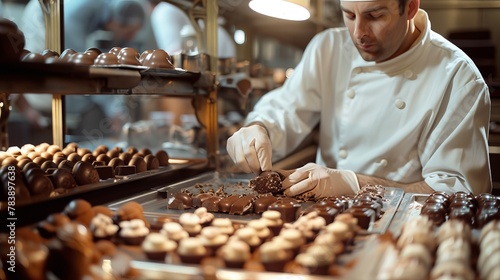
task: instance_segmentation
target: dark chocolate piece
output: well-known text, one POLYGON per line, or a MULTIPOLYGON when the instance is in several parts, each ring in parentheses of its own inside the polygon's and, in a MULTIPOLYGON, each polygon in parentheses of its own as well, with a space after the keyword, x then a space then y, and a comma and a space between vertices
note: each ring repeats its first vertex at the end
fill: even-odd
POLYGON ((256 197, 255 195, 245 195, 234 202, 231 206, 229 214, 236 215, 242 215, 252 213, 253 207, 253 202, 255 201, 256 197))
POLYGON ((99 175, 98 173, 92 165, 91 163, 83 161, 78 161, 74 166, 72 170, 72 173, 78 185, 85 185, 89 184, 98 183, 99 181, 99 175))
POLYGON ((375 222, 375 211, 372 209, 368 207, 352 207, 347 210, 344 212, 350 213, 354 216, 353 217, 357 218, 359 228, 365 229, 365 230, 369 228, 371 224, 375 222))
POLYGON ((104 153, 97 155, 96 157, 96 161, 101 161, 105 163, 105 165, 108 165, 111 159, 109 156, 104 153))
POLYGON ((42 173, 34 173, 27 177, 27 186, 30 193, 31 197, 38 196, 45 197, 49 197, 52 192, 54 189, 54 187, 52 183, 49 178, 48 178, 42 173))
POLYGON ((115 178, 115 176, 113 168, 111 166, 103 165, 101 166, 96 166, 94 167, 98 173, 101 180, 105 180, 111 178, 115 178))
POLYGON ((281 218, 285 223, 289 223, 295 221, 297 217, 297 213, 299 208, 300 208, 300 203, 295 203, 292 201, 286 200, 282 199, 284 200, 278 200, 270 205, 269 204, 268 210, 275 210, 281 213, 281 218))
POLYGON ((113 158, 109 161, 108 165, 112 167, 115 171, 116 173, 116 167, 123 165, 127 165, 122 159, 118 158, 113 158))
POLYGON ((122 165, 120 165, 115 168, 115 175, 122 176, 131 175, 136 173, 136 167, 134 166, 122 165))
POLYGON ((119 154, 118 158, 121 159, 124 163, 125 164, 129 164, 129 163, 132 158, 132 154, 128 153, 129 152, 126 152, 119 154))
POLYGON ((52 177, 53 183, 55 188, 60 188, 69 189, 74 188, 78 185, 75 179, 72 174, 72 172, 66 169, 62 168, 58 168, 52 173, 52 177))

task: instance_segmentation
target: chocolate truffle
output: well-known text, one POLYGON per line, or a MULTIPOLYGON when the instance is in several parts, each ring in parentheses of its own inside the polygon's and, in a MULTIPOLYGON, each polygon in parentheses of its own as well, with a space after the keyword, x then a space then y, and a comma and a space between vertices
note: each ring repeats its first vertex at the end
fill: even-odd
POLYGON ((48 178, 43 174, 38 173, 34 173, 27 177, 27 186, 31 196, 49 197, 53 191, 54 187, 50 179, 48 178))
POLYGON ((91 54, 87 53, 75 53, 77 54, 73 54, 69 59, 68 62, 71 63, 79 65, 89 66, 93 64, 95 59, 91 54))
POLYGON ((147 164, 144 159, 144 158, 140 156, 136 156, 131 159, 128 165, 130 166, 134 166, 136 167, 136 171, 137 173, 147 171, 147 164))
POLYGON ((161 166, 168 166, 169 164, 169 156, 167 152, 163 150, 158 150, 155 154, 156 158, 158 159, 160 167, 161 166))
POLYGON ((143 63, 143 62, 147 55, 148 55, 154 51, 150 49, 147 50, 143 51, 140 56, 139 59, 139 61, 142 65, 143 63))
POLYGON ((121 49, 117 56, 119 64, 128 65, 140 65, 138 52, 134 48, 128 47, 126 47, 121 49))
POLYGON ((422 206, 421 214, 426 216, 438 226, 442 224, 446 221, 447 211, 443 205, 444 204, 438 203, 425 203, 423 207, 422 206))
MULTIPOLYGON (((126 164, 122 159, 118 158, 113 158, 109 161, 108 165, 112 167, 114 169, 116 169, 117 166, 126 165, 126 164)), ((134 172, 135 174, 135 171, 134 172)))
POLYGON ((59 60, 63 62, 68 62, 71 57, 72 56, 77 53, 75 50, 71 49, 67 49, 63 51, 59 57, 59 60))
POLYGON ((56 188, 60 188, 69 189, 75 188, 77 185, 77 183, 72 174, 72 172, 67 169, 61 168, 57 168, 52 174, 53 183, 56 188))
POLYGON ((81 161, 87 162, 92 164, 92 163, 97 160, 96 159, 91 153, 86 153, 88 154, 83 155, 81 159, 81 161))
POLYGON ((74 166, 72 170, 72 173, 78 185, 85 185, 89 184, 98 183, 99 181, 99 175, 98 173, 92 165, 91 163, 86 162, 82 161, 78 161, 74 166))
POLYGON ((174 67, 171 61, 170 62, 170 57, 168 53, 161 49, 156 49, 146 56, 142 62, 142 65, 145 66, 152 68, 161 69, 174 69, 174 67))
POLYGON ((111 160, 111 158, 107 155, 103 153, 104 154, 100 154, 97 156, 95 158, 96 161, 102 161, 106 164, 104 165, 108 165, 111 160))
POLYGON ((154 170, 159 168, 159 162, 157 158, 153 155, 152 154, 148 154, 144 157, 145 163, 146 161, 147 170, 154 170))
POLYGON ((110 49, 109 52, 110 53, 115 54, 117 56, 121 50, 123 48, 119 47, 114 47, 110 49))
POLYGON ((118 63, 118 59, 116 55, 112 53, 102 53, 98 55, 94 61, 94 65, 117 65, 118 63))
POLYGON ((65 214, 71 219, 89 228, 91 220, 94 216, 94 212, 93 212, 91 204, 85 200, 81 199, 76 199, 69 202, 65 208, 63 212, 65 214))

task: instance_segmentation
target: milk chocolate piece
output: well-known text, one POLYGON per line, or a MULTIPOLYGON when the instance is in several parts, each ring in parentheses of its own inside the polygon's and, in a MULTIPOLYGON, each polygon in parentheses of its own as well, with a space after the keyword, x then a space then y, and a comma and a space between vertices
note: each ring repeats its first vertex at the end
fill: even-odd
POLYGON ((96 157, 96 161, 102 161, 106 164, 104 165, 108 165, 111 159, 109 156, 104 153, 97 155, 96 157))
POLYGON ((71 161, 71 162, 75 163, 81 160, 82 158, 83 157, 78 154, 79 153, 74 152, 72 153, 67 156, 67 160, 71 161))
POLYGON ((276 201, 277 201, 277 198, 271 195, 267 196, 262 196, 258 198, 254 201, 253 211, 257 214, 260 214, 266 211, 270 205, 276 201))
POLYGON ((218 203, 219 205, 220 200, 222 200, 222 197, 217 196, 213 196, 203 201, 202 206, 206 208, 208 212, 219 212, 219 208, 218 203))
POLYGON ((118 158, 113 158, 109 161, 108 165, 112 167, 115 171, 116 173, 116 167, 122 165, 127 165, 122 159, 118 158))
POLYGON ((76 164, 69 160, 63 160, 59 163, 58 168, 62 168, 67 169, 71 172, 74 166, 76 164))
POLYGON ((332 207, 325 205, 315 204, 317 205, 312 206, 312 209, 310 210, 317 212, 319 217, 320 216, 323 217, 325 220, 326 224, 329 224, 333 222, 335 218, 338 214, 339 213, 338 210, 332 207))
POLYGON ((234 202, 231 206, 229 214, 236 215, 242 215, 252 213, 253 207, 253 202, 255 201, 256 197, 255 195, 245 195, 234 202))
POLYGON ((136 167, 134 166, 120 165, 115 168, 115 175, 122 176, 131 175, 136 173, 136 167))
POLYGON ((131 166, 135 166, 136 168, 136 172, 138 173, 142 172, 147 171, 147 165, 143 157, 139 156, 135 156, 137 157, 132 157, 128 165, 131 166))
POLYGON ((113 168, 111 166, 103 165, 101 166, 96 166, 94 167, 97 171, 101 180, 105 180, 111 178, 115 178, 115 176, 113 168))
POLYGON ((250 180, 249 186, 257 192, 261 194, 268 193, 278 193, 282 191, 281 179, 279 173, 272 171, 265 171, 260 175, 250 180))
POLYGON ((120 154, 121 153, 117 150, 115 149, 111 149, 105 154, 107 155, 111 158, 115 158, 119 156, 120 154))
POLYGON ((197 208, 201 207, 204 201, 214 196, 211 194, 205 193, 201 193, 192 198, 192 200, 193 206, 197 208))
POLYGON ((95 157, 90 153, 86 153, 88 154, 83 155, 81 159, 81 161, 87 162, 91 164, 95 161, 96 161, 96 157, 95 157))
POLYGON ((241 197, 237 195, 232 195, 230 196, 229 196, 220 200, 218 204, 219 212, 225 213, 229 213, 231 209, 232 204, 241 197))
POLYGON ((58 167, 54 162, 50 161, 45 161, 41 166, 41 168, 43 171, 47 171, 47 169, 52 168, 56 168, 58 167))
POLYGON ((152 154, 148 154, 144 157, 145 163, 146 161, 147 170, 151 170, 158 169, 159 167, 159 162, 157 158, 153 155, 152 154))
POLYGON ((94 61, 94 65, 114 65, 118 64, 118 59, 116 55, 112 53, 102 53, 98 55, 94 61))
POLYGON ((169 209, 176 209, 180 210, 192 208, 193 206, 193 200, 191 196, 189 194, 180 192, 182 193, 177 193, 172 197, 169 199, 168 206, 169 209))
POLYGON ((155 155, 159 162, 159 165, 162 166, 168 166, 169 164, 169 156, 167 152, 163 150, 158 150, 155 155))

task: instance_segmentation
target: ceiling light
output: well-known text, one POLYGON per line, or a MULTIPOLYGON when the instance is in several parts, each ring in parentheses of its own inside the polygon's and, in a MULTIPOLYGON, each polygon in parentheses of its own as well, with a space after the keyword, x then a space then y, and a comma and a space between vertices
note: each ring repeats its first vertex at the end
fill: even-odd
POLYGON ((251 0, 249 3, 249 7, 253 10, 264 15, 287 20, 301 21, 306 20, 310 17, 310 13, 308 9, 309 5, 309 0, 251 0))

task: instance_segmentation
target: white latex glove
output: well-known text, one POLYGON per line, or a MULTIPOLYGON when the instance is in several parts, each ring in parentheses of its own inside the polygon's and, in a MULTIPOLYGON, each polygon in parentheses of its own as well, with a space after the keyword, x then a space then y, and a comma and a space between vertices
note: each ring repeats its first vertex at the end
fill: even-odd
POLYGON ((304 166, 297 169, 287 177, 283 181, 282 185, 285 195, 290 196, 294 196, 307 193, 307 196, 311 196, 317 198, 321 198, 334 195, 336 196, 350 194, 355 194, 359 189, 359 184, 356 176, 354 172, 349 170, 342 170, 332 169, 313 163, 309 163, 304 166))
POLYGON ((248 127, 244 127, 235 132, 227 141, 227 152, 235 164, 242 170, 247 173, 251 173, 252 172, 258 175, 263 171, 272 170, 272 148, 270 139, 265 128, 259 125, 253 125, 248 127))

